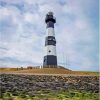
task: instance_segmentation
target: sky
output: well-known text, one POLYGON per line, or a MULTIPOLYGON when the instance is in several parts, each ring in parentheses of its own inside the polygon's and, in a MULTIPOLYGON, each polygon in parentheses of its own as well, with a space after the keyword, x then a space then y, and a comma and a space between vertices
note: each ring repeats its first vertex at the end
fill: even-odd
POLYGON ((45 45, 46 30, 45 17, 48 12, 51 11, 53 12, 56 18, 55 31, 55 35, 57 43, 56 50, 57 48, 57 53, 58 65, 60 65, 72 70, 89 71, 99 71, 99 18, 99 0, 0 0, 0 67, 17 67, 24 66, 22 67, 31 66, 39 66, 43 64, 44 50, 45 45))

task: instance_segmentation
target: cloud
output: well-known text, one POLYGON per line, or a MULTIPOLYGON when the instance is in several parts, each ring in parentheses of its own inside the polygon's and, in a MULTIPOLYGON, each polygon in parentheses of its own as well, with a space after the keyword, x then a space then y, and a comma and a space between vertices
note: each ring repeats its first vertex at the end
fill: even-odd
POLYGON ((0 0, 0 12, 3 16, 0 16, 0 35, 1 39, 0 48, 0 52, 2 56, 0 58, 0 65, 3 66, 13 66, 42 65, 43 61, 43 56, 44 56, 43 52, 46 32, 46 26, 44 22, 45 16, 48 11, 53 11, 55 16, 57 20, 57 22, 55 25, 55 30, 57 43, 57 47, 58 65, 62 65, 74 70, 91 70, 98 71, 98 41, 98 11, 98 0, 94 1, 95 0, 88 0, 83 2, 83 0, 62 0, 64 1, 58 0, 27 0, 13 0, 12 2, 9 0, 0 0))

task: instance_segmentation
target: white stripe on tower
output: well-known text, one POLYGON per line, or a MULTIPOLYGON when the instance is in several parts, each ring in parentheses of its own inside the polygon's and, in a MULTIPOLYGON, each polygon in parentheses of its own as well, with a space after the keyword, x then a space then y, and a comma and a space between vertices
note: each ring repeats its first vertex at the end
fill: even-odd
POLYGON ((54 28, 50 27, 46 29, 46 32, 47 36, 55 36, 54 28))
POLYGON ((52 55, 56 56, 56 47, 52 45, 47 46, 49 45, 45 46, 45 55, 52 55))

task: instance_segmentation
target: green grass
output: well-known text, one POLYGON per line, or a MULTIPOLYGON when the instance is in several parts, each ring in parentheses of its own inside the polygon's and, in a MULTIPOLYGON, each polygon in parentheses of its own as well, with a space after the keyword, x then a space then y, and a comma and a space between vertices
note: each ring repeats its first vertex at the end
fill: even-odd
POLYGON ((7 92, 3 94, 3 98, 1 99, 0 100, 99 100, 99 93, 94 93, 83 91, 78 91, 72 90, 68 91, 70 90, 62 91, 64 90, 56 92, 48 90, 40 90, 42 91, 38 91, 35 96, 32 97, 32 96, 27 95, 23 93, 21 93, 17 96, 13 96, 10 92, 7 92))

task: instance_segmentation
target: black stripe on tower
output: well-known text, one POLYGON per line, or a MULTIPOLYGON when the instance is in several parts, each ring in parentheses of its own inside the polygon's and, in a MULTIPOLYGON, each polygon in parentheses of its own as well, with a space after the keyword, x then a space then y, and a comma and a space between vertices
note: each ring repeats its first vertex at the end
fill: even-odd
POLYGON ((47 36, 49 37, 46 37, 45 42, 45 46, 49 45, 53 45, 56 46, 56 41, 55 37, 51 36, 47 36))
POLYGON ((46 55, 48 56, 44 56, 44 63, 43 64, 44 66, 49 65, 57 65, 57 57, 53 55, 46 55))
POLYGON ((48 21, 50 22, 47 22, 47 28, 51 27, 54 28, 54 23, 52 21, 48 21))

